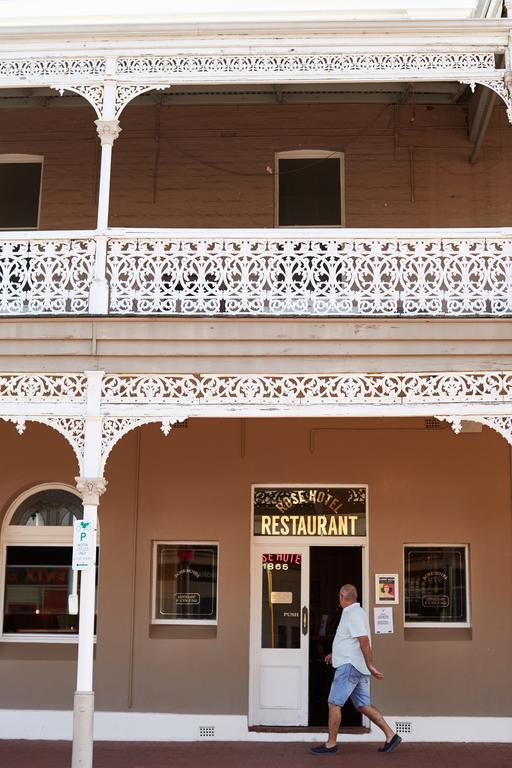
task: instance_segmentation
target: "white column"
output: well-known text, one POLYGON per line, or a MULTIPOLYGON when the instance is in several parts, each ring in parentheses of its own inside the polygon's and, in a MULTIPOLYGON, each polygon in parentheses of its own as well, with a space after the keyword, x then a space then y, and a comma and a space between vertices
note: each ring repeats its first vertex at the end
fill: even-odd
POLYGON ((121 130, 118 119, 103 120, 105 119, 99 119, 95 121, 97 132, 101 142, 101 157, 98 208, 97 219, 97 227, 98 231, 103 232, 108 226, 108 221, 110 190, 111 173, 112 151, 113 144, 120 134, 121 130))
MULTIPOLYGON (((96 568, 93 566, 81 572, 77 674, 76 690, 74 696, 73 733, 72 768, 92 768, 93 746, 94 693, 93 686, 94 632, 96 586, 95 581, 96 568)), ((82 495, 85 520, 91 523, 95 530, 97 529, 99 498, 106 488, 106 482, 102 475, 101 432, 101 417, 100 408, 103 371, 86 372, 88 381, 85 423, 85 439, 82 476, 76 478, 77 488, 82 495)))
MULTIPOLYGON (((93 682, 94 632, 96 585, 96 568, 94 564, 81 572, 80 589, 78 659, 77 664, 77 680, 74 698, 72 768, 92 768, 94 699, 93 682)), ((100 495, 105 489, 106 484, 103 478, 90 478, 78 477, 77 488, 83 497, 84 521, 90 522, 95 530, 97 529, 97 511, 100 495)))
POLYGON ((112 152, 113 144, 118 137, 121 130, 119 122, 115 117, 116 85, 115 81, 109 79, 104 82, 104 90, 102 118, 95 121, 97 132, 101 142, 101 154, 99 188, 97 219, 96 255, 94 276, 91 288, 89 306, 89 314, 108 314, 108 284, 106 278, 106 232, 108 225, 110 194, 112 152))

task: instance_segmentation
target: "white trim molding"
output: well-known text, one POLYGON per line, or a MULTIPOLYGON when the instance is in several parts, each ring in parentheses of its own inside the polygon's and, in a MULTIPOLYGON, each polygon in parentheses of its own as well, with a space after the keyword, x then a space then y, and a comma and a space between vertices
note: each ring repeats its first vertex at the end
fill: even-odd
MULTIPOLYGON (((243 715, 212 715, 208 714, 186 715, 167 713, 135 712, 112 712, 96 711, 94 719, 94 735, 96 740, 132 742, 147 741, 201 741, 201 728, 208 729, 207 741, 284 742, 298 742, 325 741, 325 733, 296 732, 292 729, 283 733, 255 732, 249 730, 247 717, 243 715)), ((403 737, 405 742, 435 742, 512 743, 512 717, 439 717, 396 715, 385 713, 386 720, 394 725, 407 723, 409 732, 403 737)), ((72 740, 72 712, 53 710, 28 710, 0 710, 0 739, 53 740, 72 740)), ((343 734, 342 741, 356 743, 382 741, 381 731, 373 727, 368 734, 343 734)))

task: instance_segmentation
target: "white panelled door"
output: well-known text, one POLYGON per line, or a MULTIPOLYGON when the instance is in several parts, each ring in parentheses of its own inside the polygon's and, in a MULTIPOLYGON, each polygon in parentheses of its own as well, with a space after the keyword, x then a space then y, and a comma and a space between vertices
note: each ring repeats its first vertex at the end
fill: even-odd
POLYGON ((252 658, 251 662, 252 690, 251 724, 275 726, 303 726, 308 724, 308 669, 309 647, 309 547, 302 546, 262 545, 255 548, 252 579, 252 658))

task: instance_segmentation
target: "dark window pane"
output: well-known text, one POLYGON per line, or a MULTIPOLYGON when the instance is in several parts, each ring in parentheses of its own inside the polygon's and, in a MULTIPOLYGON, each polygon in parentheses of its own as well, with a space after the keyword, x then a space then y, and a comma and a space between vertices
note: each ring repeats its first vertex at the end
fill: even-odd
POLYGON ((429 546, 405 547, 405 620, 412 623, 416 622, 467 623, 467 582, 465 552, 465 547, 427 547, 429 546))
POLYGON ((215 621, 217 617, 217 573, 218 551, 217 545, 174 544, 158 544, 157 549, 157 565, 155 599, 155 619, 163 621, 190 620, 215 621))
MULTIPOLYGON (((47 633, 78 634, 78 598, 80 581, 78 573, 71 568, 72 556, 72 548, 65 546, 8 546, 5 579, 5 588, 3 633, 23 633, 42 634, 47 633)), ((96 585, 99 567, 96 566, 96 585)))
POLYGON ((341 225, 340 158, 296 158, 296 159, 279 159, 279 226, 341 225))
POLYGON ((262 629, 261 648, 300 648, 301 610, 301 554, 269 553, 262 555, 261 567, 262 571, 262 629))
POLYGON ((0 228, 4 229, 15 228, 19 229, 28 228, 34 228, 38 226, 38 217, 41 173, 42 167, 41 163, 0 163, 0 228))
POLYGON ((68 491, 57 489, 51 489, 38 492, 29 497, 18 507, 9 524, 19 526, 72 526, 74 519, 83 519, 83 508, 81 499, 68 491))

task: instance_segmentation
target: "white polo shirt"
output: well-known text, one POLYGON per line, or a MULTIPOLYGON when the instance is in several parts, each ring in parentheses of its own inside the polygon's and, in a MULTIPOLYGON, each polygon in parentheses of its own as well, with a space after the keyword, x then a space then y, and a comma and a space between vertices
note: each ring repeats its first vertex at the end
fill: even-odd
POLYGON ((367 636, 371 644, 370 628, 367 615, 358 602, 344 608, 334 639, 332 653, 332 664, 334 668, 347 664, 352 664, 361 674, 371 675, 362 654, 358 638, 362 636, 367 636))

